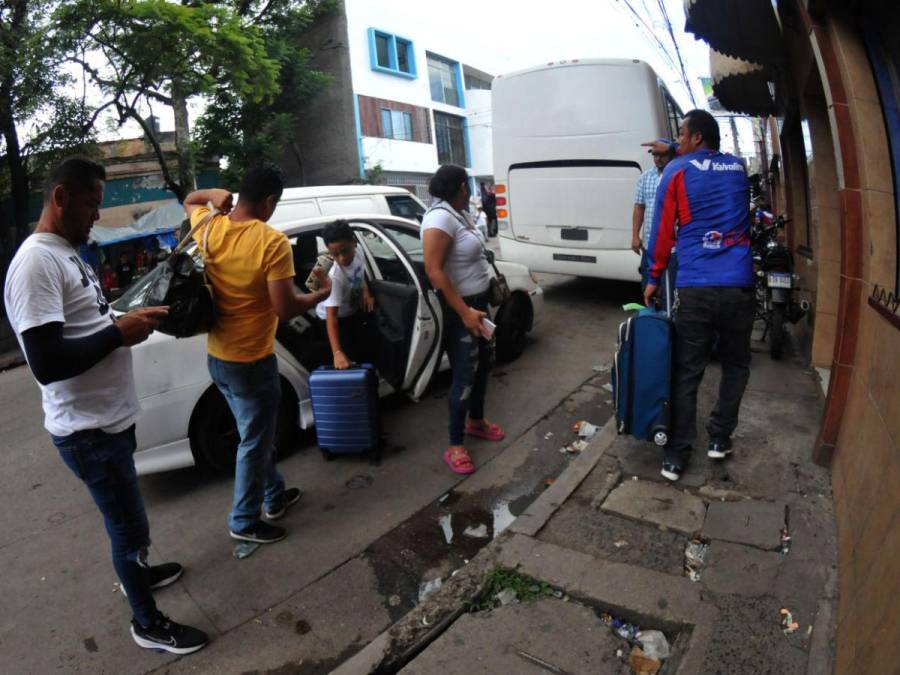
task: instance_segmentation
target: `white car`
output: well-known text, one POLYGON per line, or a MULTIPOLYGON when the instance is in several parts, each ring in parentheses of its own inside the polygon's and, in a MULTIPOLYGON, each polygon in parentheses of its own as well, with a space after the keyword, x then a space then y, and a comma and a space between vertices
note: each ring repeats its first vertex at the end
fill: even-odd
MULTIPOLYGON (((180 340, 158 332, 132 349, 136 384, 142 411, 136 426, 137 444, 135 459, 138 474, 167 471, 203 463, 221 469, 233 467, 239 438, 231 411, 211 380, 207 368, 205 334, 180 340)), ((340 216, 351 224, 366 258, 371 290, 376 299, 379 342, 377 362, 382 394, 400 390, 418 401, 440 364, 443 317, 440 303, 425 274, 419 228, 416 222, 393 216, 367 214, 340 216)), ((276 354, 283 387, 277 445, 287 445, 298 426, 306 430, 314 425, 308 382, 310 372, 320 365, 331 365, 331 354, 323 324, 310 312, 279 325, 276 337, 276 354)), ((543 304, 543 292, 524 265, 497 261, 497 266, 507 279, 513 294, 496 312, 498 357, 509 360, 519 356, 543 304)), ((324 245, 319 236, 324 226, 335 220, 332 215, 275 224, 289 238, 293 248, 297 285, 302 287, 324 245)), ((126 312, 140 304, 144 284, 139 279, 112 307, 117 312, 126 312)))

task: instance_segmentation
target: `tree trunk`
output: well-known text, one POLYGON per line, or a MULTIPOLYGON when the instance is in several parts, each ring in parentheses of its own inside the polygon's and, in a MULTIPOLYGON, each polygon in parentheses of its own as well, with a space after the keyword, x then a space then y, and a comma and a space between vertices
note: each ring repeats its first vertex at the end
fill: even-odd
POLYGON ((14 215, 14 231, 13 240, 8 243, 10 250, 4 251, 4 256, 11 256, 13 251, 28 234, 30 187, 28 173, 22 156, 17 132, 11 106, 11 97, 5 82, 0 89, 0 124, 6 145, 6 162, 9 170, 11 182, 11 193, 14 215))
POLYGON ((196 190, 193 156, 190 139, 190 132, 187 102, 187 96, 179 89, 177 85, 173 85, 172 93, 175 127, 175 144, 177 157, 178 175, 178 181, 186 192, 196 190))

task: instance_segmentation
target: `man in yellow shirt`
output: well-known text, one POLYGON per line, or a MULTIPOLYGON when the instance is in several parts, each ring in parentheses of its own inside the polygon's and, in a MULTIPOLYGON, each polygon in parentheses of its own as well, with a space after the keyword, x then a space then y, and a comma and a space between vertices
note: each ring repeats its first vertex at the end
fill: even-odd
POLYGON ((208 337, 208 368, 212 378, 233 412, 241 439, 237 452, 234 498, 229 520, 231 538, 258 543, 273 543, 286 537, 286 531, 261 519, 261 508, 267 520, 277 520, 302 496, 298 488, 285 489, 284 480, 275 467, 274 442, 281 391, 275 351, 275 333, 279 320, 286 320, 312 308, 330 294, 330 282, 323 273, 317 293, 300 293, 293 282, 294 270, 291 246, 286 236, 267 224, 283 192, 284 182, 280 169, 270 163, 250 169, 240 183, 238 204, 232 209, 232 193, 217 189, 195 191, 187 196, 183 204, 193 227, 209 215, 208 203, 221 212, 195 234, 196 241, 203 247, 206 269, 214 290, 216 322, 208 337))

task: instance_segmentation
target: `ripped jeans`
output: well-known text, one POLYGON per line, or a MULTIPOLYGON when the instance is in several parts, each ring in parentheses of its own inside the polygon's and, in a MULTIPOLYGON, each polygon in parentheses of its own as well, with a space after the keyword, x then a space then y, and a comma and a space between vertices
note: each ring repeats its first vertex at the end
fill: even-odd
POLYGON ((135 620, 146 628, 159 616, 146 573, 146 549, 150 546, 149 527, 135 470, 133 455, 136 447, 134 425, 125 430, 111 434, 98 429, 80 431, 64 437, 51 436, 63 460, 72 472, 83 481, 103 516, 111 544, 113 566, 127 595, 135 620))
MULTIPOLYGON (((482 338, 473 336, 466 328, 458 314, 444 303, 444 338, 443 345, 449 358, 452 375, 452 382, 448 395, 449 421, 449 445, 460 445, 464 444, 466 418, 484 419, 484 403, 488 380, 493 360, 493 343, 482 338)), ((463 298, 467 305, 482 311, 488 311, 488 292, 480 294, 463 298)))

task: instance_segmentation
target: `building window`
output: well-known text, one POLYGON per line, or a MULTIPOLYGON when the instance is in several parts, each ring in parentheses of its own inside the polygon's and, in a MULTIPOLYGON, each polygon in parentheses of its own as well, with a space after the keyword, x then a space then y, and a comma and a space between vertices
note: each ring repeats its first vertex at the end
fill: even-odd
POLYGON ((465 77, 466 89, 473 90, 491 90, 491 81, 477 76, 467 74, 465 77))
POLYGON ((413 141, 413 126, 411 113, 402 111, 393 110, 386 108, 381 108, 382 134, 383 137, 399 140, 413 141))
POLYGON ((412 41, 387 32, 369 28, 368 32, 370 53, 371 68, 375 71, 413 79, 417 76, 415 64, 415 55, 412 41))
POLYGON ((461 100, 459 70, 459 64, 433 55, 427 54, 427 60, 431 93, 433 101, 461 107, 464 105, 461 100))
POLYGON ((464 120, 460 117, 434 111, 434 121, 439 164, 446 164, 450 163, 464 166, 468 165, 465 142, 464 120))

